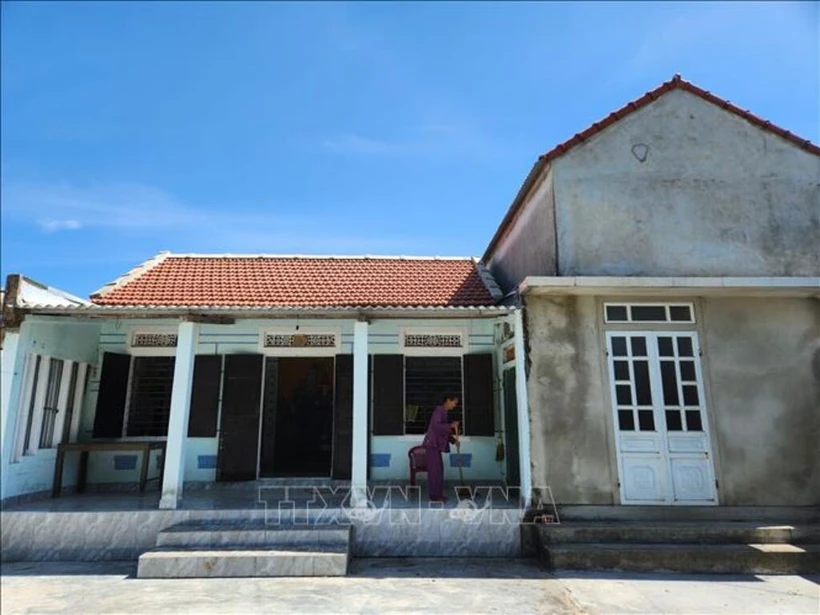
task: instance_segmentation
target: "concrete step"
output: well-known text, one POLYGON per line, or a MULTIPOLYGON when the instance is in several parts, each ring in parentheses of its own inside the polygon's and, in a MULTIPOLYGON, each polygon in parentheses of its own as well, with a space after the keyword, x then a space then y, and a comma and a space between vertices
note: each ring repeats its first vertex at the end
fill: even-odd
POLYGON ((270 549, 266 548, 216 548, 183 550, 171 548, 158 548, 142 554, 138 559, 137 578, 202 578, 235 577, 341 576, 347 575, 349 556, 347 546, 310 544, 306 545, 292 545, 285 548, 270 549))
MULTIPOLYGON (((777 524, 814 523, 820 522, 820 506, 771 506, 763 507, 745 506, 741 507, 723 506, 637 506, 561 505, 557 507, 562 522, 573 520, 582 521, 642 521, 669 522, 676 521, 683 522, 706 521, 743 521, 777 523, 777 524)), ((543 510, 548 514, 552 514, 552 510, 543 510)))
POLYGON ((609 543, 670 544, 774 544, 782 543, 801 544, 820 543, 820 524, 794 525, 776 525, 746 522, 596 522, 583 522, 569 521, 561 524, 537 526, 543 544, 609 543))
POLYGON ((807 574, 820 572, 820 545, 814 544, 799 545, 779 544, 711 544, 707 545, 689 544, 625 544, 587 543, 575 544, 543 545, 542 550, 542 562, 552 570, 612 570, 638 572, 650 572, 665 571, 683 573, 779 574, 807 574))
POLYGON ((227 547, 284 547, 292 545, 338 545, 347 547, 350 541, 351 525, 319 525, 300 523, 267 524, 262 521, 227 521, 192 521, 180 523, 166 528, 158 533, 156 545, 160 547, 192 548, 227 547))

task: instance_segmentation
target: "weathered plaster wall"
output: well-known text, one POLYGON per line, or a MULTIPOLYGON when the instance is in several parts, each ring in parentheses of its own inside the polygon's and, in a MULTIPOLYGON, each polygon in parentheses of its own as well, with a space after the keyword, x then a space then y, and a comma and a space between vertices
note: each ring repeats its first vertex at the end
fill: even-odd
MULTIPOLYGON (((676 90, 629 116, 553 162, 557 228, 559 275, 782 276, 817 276, 820 272, 820 158, 687 92, 676 90)), ((524 275, 537 275, 541 260, 531 252, 524 275)))
POLYGON ((561 504, 594 504, 607 505, 615 503, 613 474, 614 454, 609 451, 610 410, 604 402, 604 377, 601 366, 601 347, 598 330, 595 299, 591 297, 528 297, 526 311, 530 365, 528 383, 531 429, 532 479, 535 497, 539 498, 539 488, 550 486, 556 501, 561 504))
POLYGON ((505 293, 516 287, 524 277, 538 275, 556 275, 555 228, 552 175, 549 170, 527 197, 518 217, 505 235, 496 246, 491 259, 487 264, 494 277, 505 293))
POLYGON ((809 299, 746 299, 706 299, 701 303, 704 328, 703 352, 709 367, 707 385, 710 391, 711 408, 715 429, 713 437, 719 454, 721 467, 719 496, 722 505, 820 505, 820 301, 809 299))

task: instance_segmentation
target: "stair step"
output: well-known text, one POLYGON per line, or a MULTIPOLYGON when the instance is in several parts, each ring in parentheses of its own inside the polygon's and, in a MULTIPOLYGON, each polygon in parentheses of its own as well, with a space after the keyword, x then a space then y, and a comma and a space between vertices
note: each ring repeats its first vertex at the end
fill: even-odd
POLYGON ((328 576, 346 576, 349 557, 348 549, 339 546, 310 544, 306 545, 293 545, 286 548, 274 549, 259 548, 255 549, 213 548, 198 550, 186 550, 159 548, 142 554, 138 561, 137 578, 197 578, 244 577, 328 576))
POLYGON ((544 546, 542 552, 543 561, 550 569, 589 570, 615 570, 641 572, 654 571, 665 571, 689 573, 778 574, 803 574, 820 572, 820 544, 795 545, 785 544, 625 544, 586 543, 582 544, 553 544, 544 546))
POLYGON ((778 525, 742 522, 693 522, 689 523, 675 522, 662 523, 654 522, 617 522, 613 523, 591 522, 567 522, 563 524, 538 526, 543 544, 615 543, 666 544, 754 544, 769 543, 813 544, 820 543, 820 525, 778 525))
POLYGON ((156 543, 157 547, 283 547, 293 545, 341 545, 346 547, 350 541, 351 525, 317 525, 297 523, 266 524, 261 522, 225 521, 190 521, 177 524, 164 529, 158 533, 156 543))

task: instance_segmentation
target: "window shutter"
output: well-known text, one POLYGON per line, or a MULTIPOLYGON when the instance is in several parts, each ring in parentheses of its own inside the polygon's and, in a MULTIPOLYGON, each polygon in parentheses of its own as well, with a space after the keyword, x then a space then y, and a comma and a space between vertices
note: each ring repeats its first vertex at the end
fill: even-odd
POLYGON ((222 355, 197 355, 195 359, 188 428, 188 437, 216 437, 222 361, 222 355))
POLYGON ((352 468, 353 406, 353 355, 337 355, 335 362, 334 426, 332 472, 333 479, 350 479, 352 468))
POLYGON ((105 352, 103 359, 93 430, 93 438, 118 438, 122 436, 126 397, 131 359, 131 355, 105 352))
POLYGON ((493 368, 493 354, 486 354, 469 354, 463 356, 464 382, 464 397, 465 435, 474 436, 494 436, 494 396, 493 385, 494 381, 493 368))
POLYGON ((373 355, 373 435, 404 435, 404 355, 373 355))

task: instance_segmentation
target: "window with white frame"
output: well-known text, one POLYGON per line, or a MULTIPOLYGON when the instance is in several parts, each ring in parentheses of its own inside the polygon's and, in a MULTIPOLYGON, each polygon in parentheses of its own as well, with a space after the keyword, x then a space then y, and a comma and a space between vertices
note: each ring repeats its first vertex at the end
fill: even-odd
POLYGON ((78 385, 84 388, 84 383, 78 383, 80 376, 80 363, 75 362, 72 364, 69 381, 66 407, 64 416, 62 432, 60 436, 60 442, 71 442, 72 434, 72 429, 74 422, 76 407, 78 412, 78 397, 81 401, 83 395, 83 391, 78 389, 78 385))
POLYGON ((33 367, 25 382, 26 391, 22 407, 24 411, 20 414, 21 424, 25 426, 21 444, 18 450, 18 454, 25 454, 31 449, 31 441, 32 429, 34 425, 34 416, 37 405, 37 393, 40 387, 41 378, 40 374, 42 359, 41 355, 33 355, 30 360, 33 367))
POLYGON ((39 444, 38 448, 42 449, 51 448, 54 442, 54 432, 59 410, 59 405, 63 374, 64 361, 60 359, 50 358, 49 363, 45 399, 42 408, 41 414, 42 420, 40 432, 39 444))
POLYGON ((689 303, 604 303, 604 317, 606 323, 639 323, 646 324, 655 323, 690 324, 695 322, 693 304, 689 303))
POLYGON ((37 354, 28 356, 24 373, 17 422, 18 428, 14 450, 13 459, 19 459, 21 455, 34 454, 39 449, 49 449, 64 441, 74 438, 79 427, 79 413, 86 389, 86 379, 89 372, 87 363, 69 361, 37 354))

